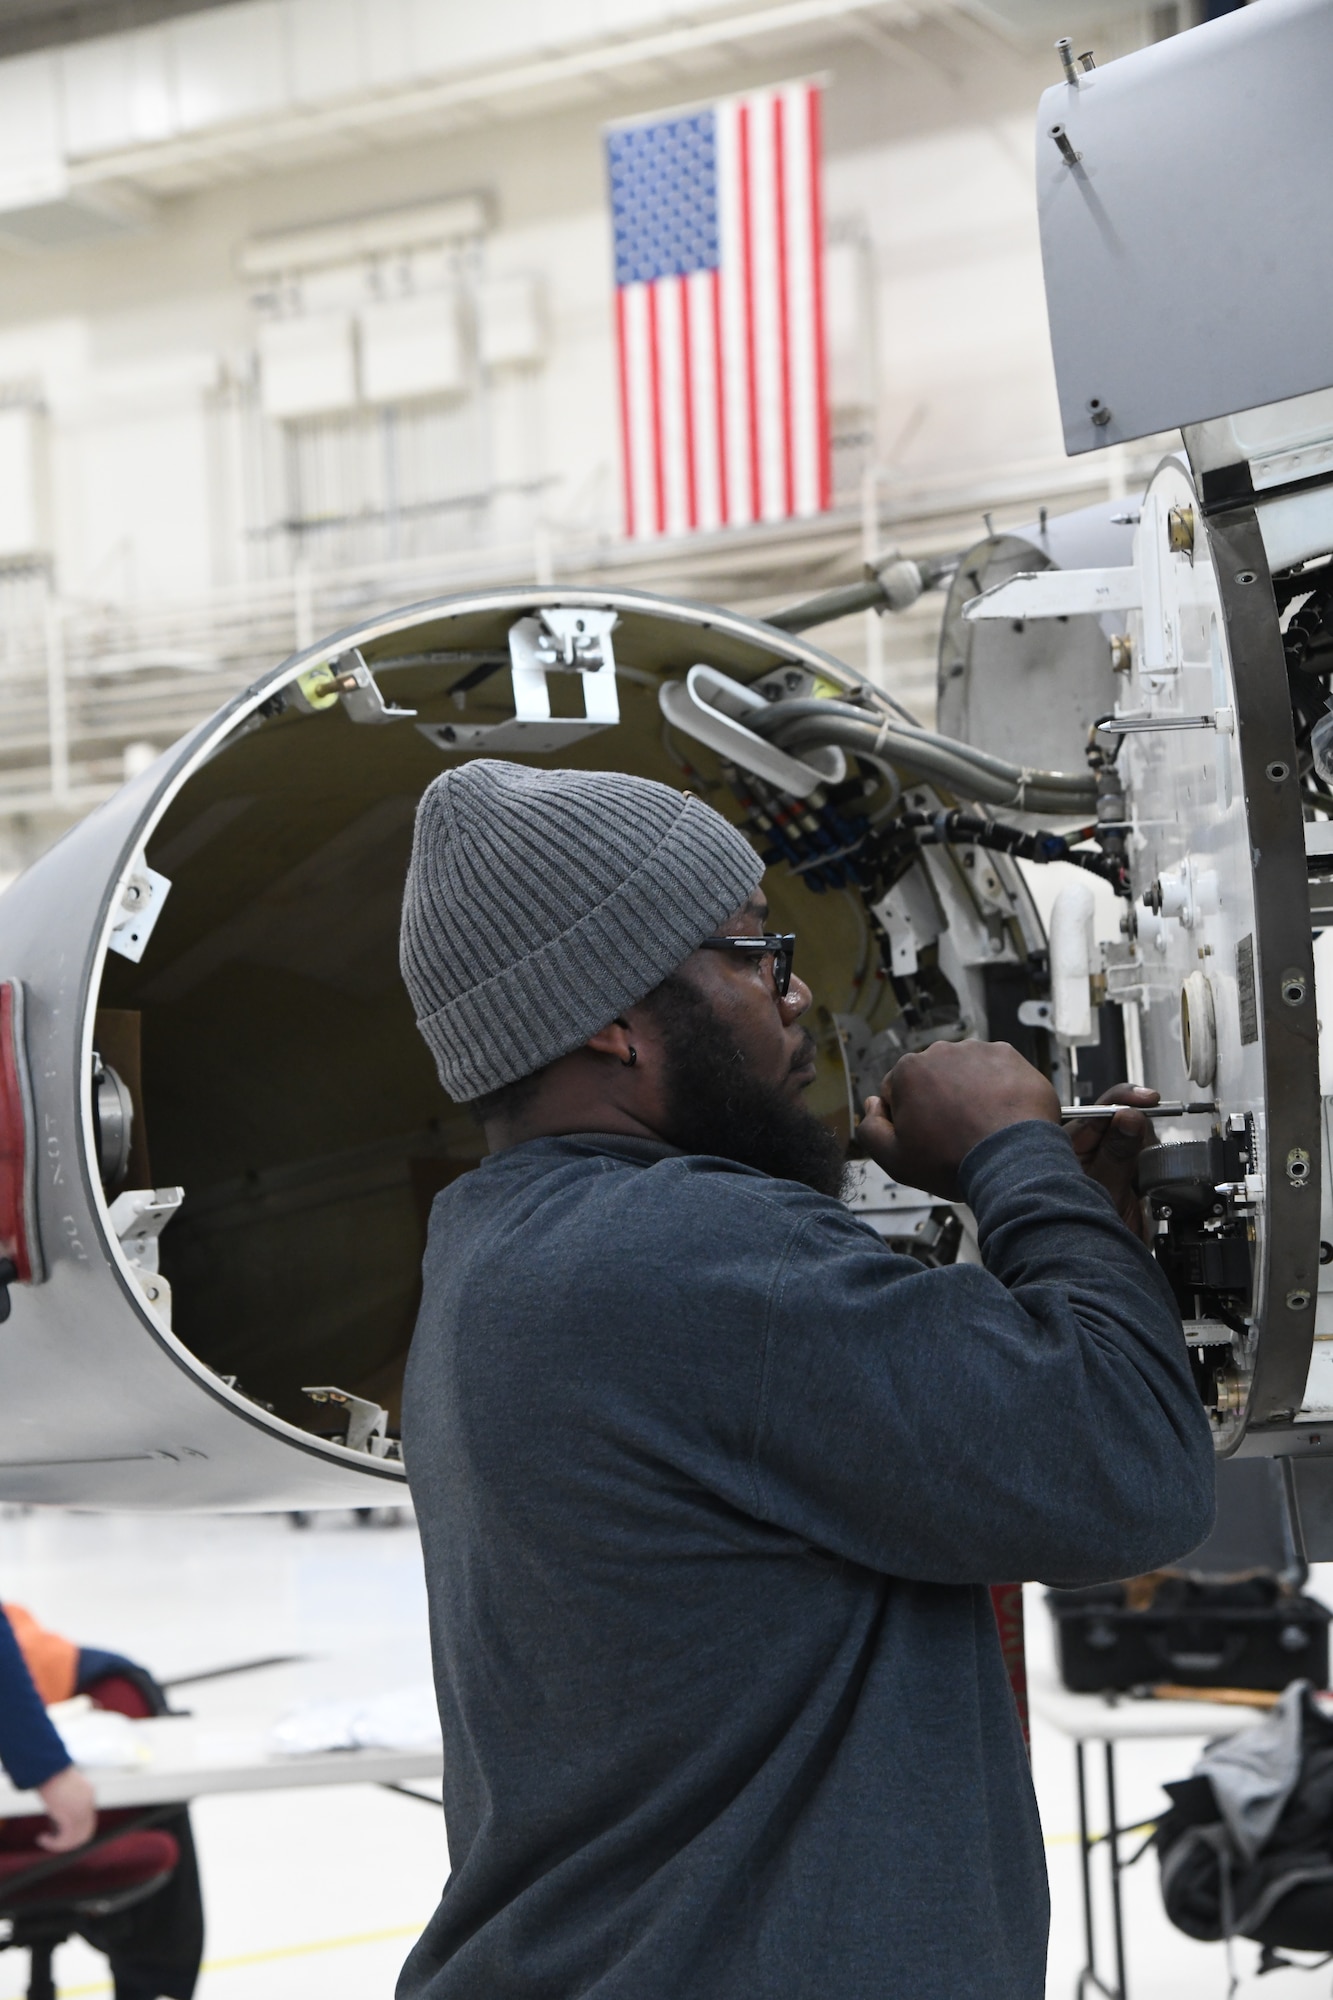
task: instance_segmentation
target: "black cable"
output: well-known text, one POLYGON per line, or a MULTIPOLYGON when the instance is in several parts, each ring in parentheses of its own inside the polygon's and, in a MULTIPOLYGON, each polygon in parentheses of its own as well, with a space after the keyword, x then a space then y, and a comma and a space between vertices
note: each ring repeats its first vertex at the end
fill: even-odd
POLYGON ((903 813, 885 830, 880 849, 906 844, 916 847, 932 844, 971 845, 1004 853, 1039 864, 1064 860, 1108 882, 1121 896, 1129 893, 1127 872, 1123 863, 1101 852, 1076 848, 1070 843, 1091 838, 1098 829, 1089 826, 1064 837, 1049 831, 1031 832, 956 809, 929 814, 915 811, 903 813), (901 833, 910 836, 910 843, 901 843, 897 837, 901 833))

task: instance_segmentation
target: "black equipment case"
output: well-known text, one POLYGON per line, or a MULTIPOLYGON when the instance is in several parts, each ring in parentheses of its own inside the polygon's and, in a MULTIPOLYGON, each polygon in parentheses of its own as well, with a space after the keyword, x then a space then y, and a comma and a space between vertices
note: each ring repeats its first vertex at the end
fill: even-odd
POLYGON ((1075 1692, 1121 1691, 1157 1683, 1279 1691, 1299 1677, 1319 1689, 1328 1685, 1330 1611, 1300 1590, 1308 1574, 1286 1467, 1280 1461, 1232 1459, 1218 1465, 1218 1511, 1214 1532, 1200 1548, 1171 1568, 1151 1576, 1081 1588, 1048 1590, 1047 1602, 1055 1622, 1059 1668, 1064 1685, 1075 1692))
POLYGON ((1145 1595, 1146 1580, 1047 1593, 1056 1625, 1058 1662, 1064 1686, 1077 1693, 1119 1690, 1156 1683, 1280 1691, 1298 1677, 1322 1688, 1328 1683, 1330 1611, 1312 1598, 1284 1590, 1276 1578, 1263 1575, 1233 1582, 1199 1581, 1181 1575, 1163 1575, 1143 1608, 1131 1608, 1131 1599, 1145 1595))

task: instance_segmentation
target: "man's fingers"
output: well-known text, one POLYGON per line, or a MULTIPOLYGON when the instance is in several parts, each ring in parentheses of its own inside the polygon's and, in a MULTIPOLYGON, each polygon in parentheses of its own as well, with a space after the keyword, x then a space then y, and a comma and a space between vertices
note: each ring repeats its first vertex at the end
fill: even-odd
POLYGON ((1128 1109, 1119 1113, 1103 1127, 1102 1150, 1113 1159, 1134 1160, 1144 1146, 1153 1140, 1153 1126, 1143 1111, 1128 1109))
POLYGON ((1160 1100, 1160 1093, 1152 1087, 1128 1084, 1123 1082, 1112 1086, 1100 1094, 1096 1100, 1097 1104, 1114 1104, 1148 1110, 1160 1100))
POLYGON ((858 1127, 858 1136, 863 1147, 892 1179, 899 1178, 898 1168, 899 1144, 892 1122, 880 1097, 872 1096, 865 1100, 864 1114, 858 1127))

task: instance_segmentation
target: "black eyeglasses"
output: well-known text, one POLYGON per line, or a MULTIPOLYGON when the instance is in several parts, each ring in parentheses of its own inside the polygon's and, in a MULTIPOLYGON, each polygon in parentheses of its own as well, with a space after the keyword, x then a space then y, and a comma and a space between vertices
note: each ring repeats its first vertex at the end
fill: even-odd
POLYGON ((794 933, 753 936, 712 936, 704 939, 700 948, 724 950, 751 957, 772 957, 775 985, 779 998, 787 995, 792 975, 796 937, 794 933))

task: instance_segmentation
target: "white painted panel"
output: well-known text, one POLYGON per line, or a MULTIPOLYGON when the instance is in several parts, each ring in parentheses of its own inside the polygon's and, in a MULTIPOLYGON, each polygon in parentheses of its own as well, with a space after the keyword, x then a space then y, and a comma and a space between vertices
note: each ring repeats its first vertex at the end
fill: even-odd
POLYGON ((348 95, 364 84, 364 66, 361 50, 361 0, 287 0, 286 16, 292 93, 298 103, 313 104, 324 98, 348 95))
POLYGON ((213 510, 207 430, 201 403, 191 411, 174 406, 155 416, 137 415, 71 424, 57 434, 56 524, 59 536, 58 567, 65 588, 106 602, 177 602, 208 590, 212 584, 213 510))
POLYGON ((131 37, 120 34, 74 44, 60 51, 58 58, 64 102, 65 139, 71 156, 78 157, 129 145, 135 141, 132 95, 133 62, 131 37))
POLYGON ((1333 179, 1333 7, 1328 0, 1269 0, 1205 22, 1203 34, 1167 38, 1100 67, 1087 88, 1060 83, 1043 94, 1038 115, 1037 190, 1051 339, 1067 450, 1075 454, 1333 387, 1333 242, 1326 194, 1333 179), (1048 134, 1060 124, 1083 164, 1072 173, 1048 134))
POLYGON ((487 279, 480 288, 478 299, 478 343, 481 365, 490 368, 531 365, 543 360, 547 345, 540 280, 532 274, 517 274, 487 279))
POLYGON ((467 386, 458 297, 453 291, 387 301, 363 309, 360 315, 362 389, 368 401, 393 402, 427 395, 460 393, 467 386))
POLYGON ((604 7, 601 0, 538 0, 538 40, 543 49, 590 41, 604 32, 604 7))
POLYGON ((0 560, 31 555, 43 548, 45 541, 41 502, 43 468, 40 459, 43 437, 41 413, 30 405, 0 407, 0 560))
POLYGON ((276 0, 242 0, 242 4, 228 5, 175 21, 170 29, 175 59, 177 107, 183 132, 255 117, 280 109, 289 98, 281 17, 276 0))
POLYGON ((381 88, 408 80, 415 72, 410 0, 359 0, 360 22, 364 45, 368 86, 381 88))
POLYGON ((261 365, 262 402, 266 415, 276 418, 293 418, 352 406, 357 400, 353 323, 349 315, 327 314, 312 317, 266 322, 260 325, 258 342, 261 365))
POLYGON ((824 290, 828 349, 828 374, 831 404, 836 410, 863 411, 874 404, 874 359, 871 333, 869 247, 864 241, 851 239, 829 242, 825 252, 824 290))
POLYGON ((50 54, 25 55, 0 64, 0 205, 13 206, 62 194, 65 183, 56 62, 50 54))
MULTIPOLYGON (((657 27, 665 27, 671 24, 674 11, 664 0, 601 0, 600 10, 602 31, 609 35, 632 31, 649 31, 657 27)), ((703 14, 708 9, 700 6, 692 10, 703 14)))
POLYGON ((538 25, 535 0, 507 0, 503 6, 485 5, 442 4, 440 0, 411 0, 412 43, 417 73, 426 74, 466 70, 507 57, 520 61, 539 52, 534 46, 538 25))
POLYGON ((164 24, 135 31, 126 37, 131 67, 130 106, 133 141, 146 144, 173 137, 180 127, 174 80, 174 58, 169 26, 164 24))

